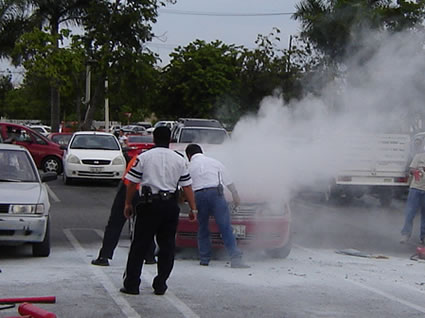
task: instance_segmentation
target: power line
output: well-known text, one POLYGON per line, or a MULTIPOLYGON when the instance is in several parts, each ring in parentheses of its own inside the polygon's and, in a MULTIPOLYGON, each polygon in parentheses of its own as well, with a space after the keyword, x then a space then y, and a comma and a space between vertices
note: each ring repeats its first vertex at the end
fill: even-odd
POLYGON ((293 12, 282 12, 260 13, 230 13, 222 12, 224 13, 216 12, 205 12, 189 11, 179 10, 165 9, 161 9, 160 12, 162 13, 180 15, 185 15, 204 16, 227 17, 244 17, 267 16, 275 16, 292 15, 295 13, 293 12))

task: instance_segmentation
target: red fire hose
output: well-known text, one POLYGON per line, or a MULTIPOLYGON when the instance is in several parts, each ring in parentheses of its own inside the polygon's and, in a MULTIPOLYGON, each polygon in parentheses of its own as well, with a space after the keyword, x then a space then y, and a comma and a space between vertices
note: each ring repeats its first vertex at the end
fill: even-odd
POLYGON ((22 303, 26 302, 31 303, 55 303, 56 301, 56 297, 54 296, 46 296, 44 297, 31 297, 11 298, 0 298, 0 304, 7 304, 22 303))
POLYGON ((28 315, 33 318, 56 318, 57 316, 53 313, 45 310, 29 303, 24 303, 20 305, 19 304, 18 311, 20 315, 28 315))

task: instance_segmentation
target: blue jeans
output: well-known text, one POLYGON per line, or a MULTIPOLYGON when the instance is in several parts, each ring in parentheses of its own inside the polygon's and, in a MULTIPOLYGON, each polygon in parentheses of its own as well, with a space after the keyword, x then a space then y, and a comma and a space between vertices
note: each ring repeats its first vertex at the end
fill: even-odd
POLYGON ((221 234, 224 245, 232 259, 241 258, 242 252, 237 248, 236 240, 233 234, 233 230, 230 221, 230 215, 227 202, 225 200, 223 195, 219 194, 216 188, 209 189, 195 192, 195 198, 198 211, 198 215, 197 217, 199 226, 198 233, 198 246, 200 257, 200 261, 208 263, 211 257, 211 244, 209 226, 208 228, 210 216, 213 216, 221 234))
POLYGON ((401 232, 403 236, 404 235, 411 236, 413 225, 413 221, 419 209, 420 209, 421 213, 421 219, 420 238, 421 240, 425 238, 425 191, 413 188, 410 188, 409 191, 405 211, 405 220, 403 228, 401 232))

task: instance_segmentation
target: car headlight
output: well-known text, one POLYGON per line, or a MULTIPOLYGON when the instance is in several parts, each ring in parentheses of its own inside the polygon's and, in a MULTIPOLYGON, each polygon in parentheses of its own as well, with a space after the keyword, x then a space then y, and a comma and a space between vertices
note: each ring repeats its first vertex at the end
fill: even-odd
POLYGON ((76 156, 71 154, 71 155, 68 156, 67 161, 69 163, 76 164, 80 164, 80 159, 76 156))
POLYGON ((124 158, 120 156, 116 157, 112 162, 112 165, 123 165, 124 163, 124 158))
POLYGON ((33 205, 25 204, 12 204, 14 205, 10 205, 9 212, 9 213, 14 214, 43 214, 45 210, 44 204, 37 204, 33 205))

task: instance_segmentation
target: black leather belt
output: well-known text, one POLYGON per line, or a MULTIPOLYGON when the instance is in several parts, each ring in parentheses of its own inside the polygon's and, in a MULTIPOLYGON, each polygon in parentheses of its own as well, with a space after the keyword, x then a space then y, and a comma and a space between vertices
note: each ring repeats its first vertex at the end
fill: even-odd
POLYGON ((205 188, 199 189, 194 191, 195 193, 200 192, 212 190, 214 190, 218 191, 218 187, 207 187, 209 188, 205 188))
POLYGON ((151 194, 151 196, 150 196, 152 200, 162 200, 164 201, 174 199, 176 197, 175 193, 171 192, 160 192, 157 194, 151 194))

